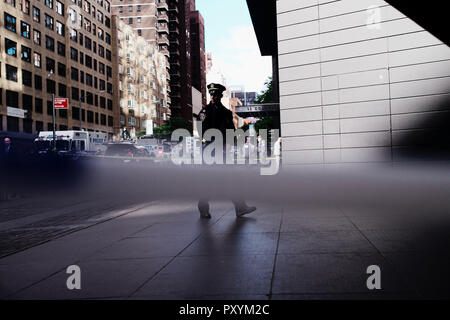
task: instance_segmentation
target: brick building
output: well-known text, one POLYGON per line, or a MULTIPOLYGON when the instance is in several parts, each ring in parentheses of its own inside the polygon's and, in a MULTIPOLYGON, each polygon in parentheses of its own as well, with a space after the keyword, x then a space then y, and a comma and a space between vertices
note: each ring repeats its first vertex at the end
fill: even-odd
POLYGON ((7 0, 0 3, 1 14, 0 23, 0 130, 16 132, 35 133, 44 130, 52 130, 52 95, 69 98, 69 109, 56 111, 56 129, 61 130, 82 128, 91 131, 99 131, 108 133, 111 139, 114 133, 114 111, 117 107, 113 101, 111 7, 109 1, 97 0, 44 0, 40 1, 20 0, 7 0))

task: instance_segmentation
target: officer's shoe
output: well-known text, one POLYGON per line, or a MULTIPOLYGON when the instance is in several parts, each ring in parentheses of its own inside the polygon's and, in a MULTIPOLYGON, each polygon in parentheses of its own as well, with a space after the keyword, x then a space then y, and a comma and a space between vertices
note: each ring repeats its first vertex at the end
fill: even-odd
POLYGON ((200 218, 203 219, 211 219, 211 214, 207 211, 203 211, 205 212, 200 211, 200 218))
POLYGON ((250 213, 256 210, 257 208, 253 206, 254 207, 248 207, 247 205, 247 207, 236 209, 236 217, 241 217, 250 213))

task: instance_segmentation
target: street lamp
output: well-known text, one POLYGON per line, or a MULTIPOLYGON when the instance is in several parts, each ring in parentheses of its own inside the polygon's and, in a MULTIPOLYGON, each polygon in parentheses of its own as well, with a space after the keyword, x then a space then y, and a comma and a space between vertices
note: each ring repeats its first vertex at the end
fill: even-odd
MULTIPOLYGON (((55 95, 56 94, 52 93, 52 110, 53 132, 53 149, 54 153, 56 150, 56 128, 55 130, 56 124, 55 105, 55 95)), ((52 68, 48 74, 48 78, 50 78, 54 74, 52 68)), ((56 91, 56 86, 55 89, 56 91)))
POLYGON ((80 131, 83 131, 82 126, 82 107, 81 102, 83 98, 84 100, 84 95, 83 97, 80 93, 79 102, 79 113, 80 127, 80 131))

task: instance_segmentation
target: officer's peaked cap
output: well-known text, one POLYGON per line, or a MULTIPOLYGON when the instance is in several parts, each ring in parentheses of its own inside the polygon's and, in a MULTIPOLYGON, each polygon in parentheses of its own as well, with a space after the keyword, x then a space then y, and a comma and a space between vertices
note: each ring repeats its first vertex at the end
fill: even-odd
POLYGON ((221 93, 227 89, 223 86, 224 85, 213 83, 212 83, 207 86, 207 87, 210 94, 214 94, 215 92, 219 92, 221 93))

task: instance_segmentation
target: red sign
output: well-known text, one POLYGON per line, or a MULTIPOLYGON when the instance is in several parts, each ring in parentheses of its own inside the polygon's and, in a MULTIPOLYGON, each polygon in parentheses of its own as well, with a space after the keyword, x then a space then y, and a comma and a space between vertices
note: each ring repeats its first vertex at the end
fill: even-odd
POLYGON ((54 108, 57 109, 68 109, 68 99, 66 98, 55 98, 54 101, 54 108))

